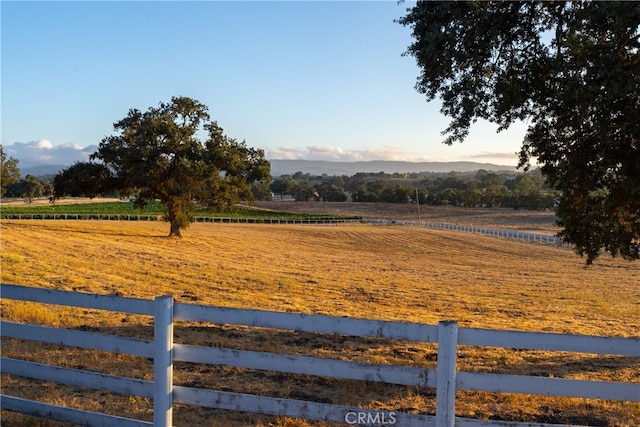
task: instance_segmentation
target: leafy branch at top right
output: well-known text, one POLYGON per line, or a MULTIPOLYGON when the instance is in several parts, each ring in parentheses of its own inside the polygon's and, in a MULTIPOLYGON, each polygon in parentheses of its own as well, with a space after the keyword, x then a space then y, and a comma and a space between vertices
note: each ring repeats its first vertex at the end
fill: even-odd
POLYGON ((430 101, 438 97, 442 103, 441 112, 452 119, 443 133, 446 145, 464 141, 474 121, 482 119, 496 124, 499 132, 517 121, 526 121, 528 127, 520 152, 520 167, 529 168, 532 160, 539 164, 543 174, 551 185, 562 193, 557 211, 560 236, 591 264, 603 251, 630 260, 640 260, 640 2, 555 1, 551 2, 443 2, 419 1, 397 22, 411 29, 413 40, 406 53, 414 57, 420 70, 415 88, 430 101))

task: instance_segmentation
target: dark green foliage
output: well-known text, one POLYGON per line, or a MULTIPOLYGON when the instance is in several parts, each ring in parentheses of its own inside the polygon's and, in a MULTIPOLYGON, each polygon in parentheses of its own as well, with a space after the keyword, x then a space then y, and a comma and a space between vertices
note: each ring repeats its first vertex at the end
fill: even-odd
POLYGON ((32 175, 27 175, 24 179, 20 179, 7 187, 4 194, 8 197, 17 198, 23 198, 30 203, 35 198, 42 197, 47 189, 46 183, 40 180, 36 177, 32 175))
POLYGON ((290 195, 295 185, 295 183, 290 176, 283 176, 285 177, 280 177, 272 181, 269 187, 272 192, 276 195, 281 197, 285 195, 290 195))
POLYGON ((54 195, 57 197, 69 196, 76 197, 82 196, 90 198, 94 198, 109 191, 114 185, 114 178, 109 170, 105 165, 93 162, 77 162, 54 177, 54 195))
POLYGON ((22 196, 30 202, 31 202, 33 198, 42 197, 44 193, 44 188, 41 182, 35 176, 31 175, 27 175, 22 182, 22 196))
POLYGON ((417 173, 358 173, 352 176, 315 176, 299 173, 280 177, 271 183, 270 189, 279 195, 291 194, 298 201, 330 201, 334 202, 347 201, 349 192, 353 202, 415 203, 417 196, 419 204, 440 205, 454 205, 472 207, 508 207, 516 209, 555 209, 558 197, 558 192, 549 188, 539 170, 537 169, 525 173, 480 171, 460 173, 425 172, 417 173))
POLYGON ((335 185, 328 182, 324 182, 319 184, 314 187, 318 194, 319 199, 323 201, 330 202, 343 202, 347 200, 347 197, 343 189, 335 185))
POLYGON ((562 193, 557 211, 563 238, 591 263, 603 251, 632 260, 640 257, 640 2, 559 1, 555 2, 434 2, 420 1, 398 22, 412 29, 414 40, 406 52, 415 57, 421 71, 415 88, 430 100, 439 97, 442 101, 442 112, 453 120, 444 132, 446 144, 464 140, 472 123, 480 118, 498 124, 498 130, 506 129, 517 120, 527 120, 529 126, 520 154, 520 166, 527 168, 531 159, 536 159, 549 185, 562 193))
POLYGON ((272 193, 270 189, 269 184, 266 180, 261 181, 256 181, 252 184, 251 189, 254 199, 258 201, 268 201, 272 200, 272 193))
POLYGON ((294 197, 296 201, 317 201, 319 196, 317 192, 308 182, 304 181, 299 181, 292 187, 291 192, 294 197))
POLYGON ((32 175, 27 175, 25 178, 17 180, 6 187, 5 192, 5 196, 12 198, 23 198, 30 203, 34 198, 38 198, 44 196, 50 196, 53 190, 51 182, 45 179, 41 179, 32 175))
MULTIPOLYGON (((96 179, 90 179, 90 184, 77 182, 77 175, 68 169, 62 172, 61 195, 70 193, 64 186, 86 190, 86 185, 95 185, 93 192, 118 191, 121 195, 136 194, 135 206, 140 208, 152 201, 159 200, 166 208, 166 217, 171 225, 170 235, 181 236, 181 230, 189 225, 197 203, 216 209, 232 206, 242 200, 253 201, 251 183, 269 179, 270 164, 264 157, 263 151, 247 147, 245 142, 240 142, 226 136, 215 121, 211 121, 206 106, 193 99, 185 97, 173 97, 169 103, 162 103, 156 108, 150 108, 144 113, 136 109, 131 109, 126 117, 113 125, 118 134, 104 138, 90 159, 99 161, 104 173, 96 175, 96 179), (203 142, 196 137, 198 132, 205 132, 208 138, 203 142)), ((90 164, 81 164, 75 167, 83 171, 90 164)))
POLYGON ((7 158, 4 152, 2 145, 0 143, 0 197, 3 197, 8 187, 17 182, 20 178, 20 171, 18 167, 19 161, 12 157, 7 158))

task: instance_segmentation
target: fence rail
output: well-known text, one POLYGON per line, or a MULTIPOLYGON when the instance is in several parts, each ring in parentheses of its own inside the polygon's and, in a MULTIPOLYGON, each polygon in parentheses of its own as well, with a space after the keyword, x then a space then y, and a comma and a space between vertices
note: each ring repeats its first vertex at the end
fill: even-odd
POLYGON ((163 215, 155 215, 149 214, 145 215, 137 214, 115 214, 93 213, 75 214, 67 213, 63 214, 37 213, 4 213, 0 215, 0 219, 25 220, 115 220, 138 221, 163 221, 163 215))
POLYGON ((437 223, 418 221, 402 221, 382 219, 368 219, 366 222, 373 225, 398 225, 420 227, 425 227, 435 229, 441 229, 461 231, 475 233, 484 234, 520 240, 540 242, 554 244, 558 245, 562 243, 562 239, 556 236, 546 234, 530 233, 517 230, 488 228, 484 227, 469 226, 445 223, 437 223))
MULTIPOLYGON (((67 214, 31 213, 5 213, 0 215, 0 219, 21 220, 99 220, 122 221, 164 221, 164 216, 155 214, 141 215, 143 214, 109 214, 101 213, 67 214)), ((223 223, 256 224, 328 224, 359 223, 365 221, 360 218, 316 218, 310 219, 300 218, 296 219, 292 218, 263 218, 233 217, 217 217, 197 216, 193 218, 193 222, 204 223, 223 223)))
MULTIPOLYGON (((347 224, 366 223, 372 225, 395 225, 421 227, 452 230, 476 233, 527 241, 547 243, 558 245, 562 243, 562 239, 553 235, 533 233, 529 233, 517 230, 487 228, 483 227, 458 225, 446 223, 437 223, 418 221, 407 221, 383 219, 343 218, 309 219, 261 218, 215 217, 197 216, 193 218, 193 222, 200 223, 226 223, 249 224, 293 224, 324 225, 347 224)), ((0 214, 0 219, 35 220, 102 220, 151 221, 163 221, 164 217, 160 215, 100 214, 6 214, 0 214)))
POLYGON ((152 398, 154 402, 153 423, 74 409, 2 395, 0 405, 2 409, 73 422, 81 422, 93 425, 170 426, 172 418, 172 402, 222 409, 354 424, 413 426, 552 426, 548 424, 539 424, 477 420, 455 417, 455 390, 469 390, 629 401, 640 402, 640 384, 607 382, 457 371, 456 366, 457 345, 466 345, 579 352, 640 357, 640 339, 583 336, 467 328, 458 328, 457 322, 445 321, 433 325, 227 308, 177 303, 169 296, 156 297, 155 301, 1 284, 1 298, 149 315, 154 316, 154 340, 150 342, 136 339, 3 321, 0 325, 1 336, 103 350, 154 358, 154 382, 146 381, 54 366, 2 357, 0 368, 2 373, 152 398), (254 369, 436 388, 436 416, 386 411, 377 411, 354 407, 178 386, 172 385, 173 361, 221 365, 254 369), (173 320, 182 320, 272 328, 296 331, 395 339, 438 344, 437 370, 412 367, 383 365, 261 352, 205 347, 173 343, 173 320))

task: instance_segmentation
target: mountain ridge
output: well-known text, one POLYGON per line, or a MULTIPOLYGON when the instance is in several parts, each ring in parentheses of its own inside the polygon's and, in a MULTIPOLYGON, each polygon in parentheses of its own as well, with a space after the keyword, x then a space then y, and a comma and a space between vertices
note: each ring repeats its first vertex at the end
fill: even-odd
POLYGON ((349 162, 318 160, 294 160, 270 159, 272 176, 278 176, 295 173, 299 171, 313 175, 344 175, 351 176, 359 172, 409 173, 428 172, 468 172, 482 169, 490 171, 516 171, 515 166, 498 165, 490 163, 484 163, 467 161, 445 162, 418 162, 381 160, 349 162))
MULTIPOLYGON (((375 173, 379 172, 392 173, 444 172, 468 172, 483 169, 489 171, 515 171, 516 167, 512 166, 467 161, 449 162, 418 162, 381 160, 348 162, 342 161, 270 159, 271 171, 273 177, 291 174, 298 172, 308 173, 312 175, 343 175, 352 176, 359 172, 368 173, 375 173)), ((55 175, 70 165, 50 164, 33 165, 23 168, 18 164, 23 177, 28 174, 36 176, 55 175)))

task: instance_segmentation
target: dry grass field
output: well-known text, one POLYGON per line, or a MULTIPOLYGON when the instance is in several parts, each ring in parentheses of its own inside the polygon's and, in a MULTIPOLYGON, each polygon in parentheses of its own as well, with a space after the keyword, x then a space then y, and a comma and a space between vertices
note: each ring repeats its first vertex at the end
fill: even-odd
POLYGON ((555 212, 545 211, 517 210, 505 208, 461 208, 449 206, 439 206, 387 203, 346 202, 342 203, 308 202, 294 202, 290 200, 275 200, 266 202, 256 202, 256 207, 274 210, 313 214, 323 214, 353 216, 360 216, 364 218, 375 219, 414 221, 420 220, 424 222, 445 223, 472 226, 508 229, 516 229, 529 232, 555 234, 559 229, 555 222, 555 212))
MULTIPOLYGON (((0 228, 2 241, 1 278, 3 283, 147 298, 170 293, 180 302, 434 324, 443 319, 457 320, 460 326, 629 337, 640 335, 640 265, 604 256, 587 269, 583 260, 567 248, 450 231, 395 226, 377 227, 362 225, 319 226, 299 225, 193 224, 182 239, 167 239, 168 224, 94 221, 3 221, 0 228)), ((436 408, 434 390, 178 363, 174 377, 176 384, 399 411, 433 414, 436 408)), ((434 345, 197 324, 176 324, 176 341, 186 343, 301 354, 380 363, 435 367, 436 349, 434 345)), ((640 422, 640 404, 604 401, 458 391, 457 415, 474 418, 632 427, 640 422)), ((484 348, 460 347, 459 369, 465 370, 633 382, 640 382, 640 360, 632 358, 484 348)), ((2 301, 2 316, 6 319, 146 338, 152 337, 152 319, 139 316, 2 301)), ((152 406, 150 400, 2 376, 2 393, 150 420, 152 406)), ((2 339, 2 355, 144 379, 152 379, 152 365, 147 359, 2 339)), ((304 421, 178 406, 174 410, 175 426, 310 426, 304 421)), ((2 425, 58 426, 62 424, 4 412, 2 425)), ((522 229, 544 230, 543 222, 520 223, 522 229)))

